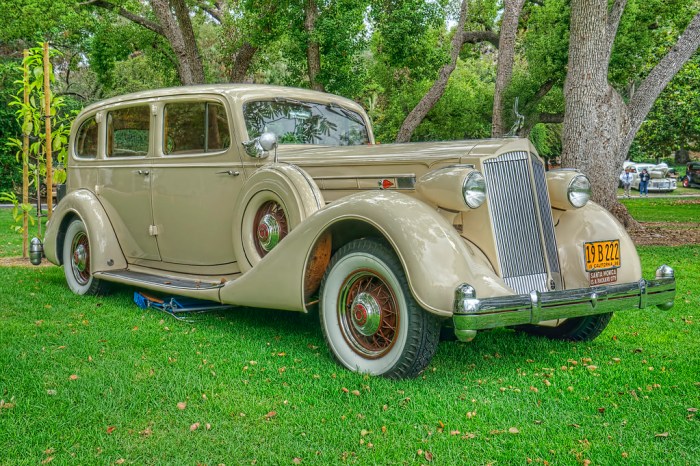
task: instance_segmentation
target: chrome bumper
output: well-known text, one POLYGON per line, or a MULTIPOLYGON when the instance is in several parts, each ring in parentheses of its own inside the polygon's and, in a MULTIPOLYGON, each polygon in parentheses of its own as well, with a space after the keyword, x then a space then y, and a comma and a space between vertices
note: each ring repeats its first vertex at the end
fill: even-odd
POLYGON ((664 265, 657 269, 655 281, 642 279, 637 282, 541 293, 537 291, 525 294, 478 299, 473 288, 465 283, 456 289, 453 320, 456 335, 460 340, 469 341, 477 330, 526 324, 534 324, 544 321, 585 316, 645 307, 654 305, 664 310, 670 309, 673 305, 676 289, 674 272, 671 267, 664 265))

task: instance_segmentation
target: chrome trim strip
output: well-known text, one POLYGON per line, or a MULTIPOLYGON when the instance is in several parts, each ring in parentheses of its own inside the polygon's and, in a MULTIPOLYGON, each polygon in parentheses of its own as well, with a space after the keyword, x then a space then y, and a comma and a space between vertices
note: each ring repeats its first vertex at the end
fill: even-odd
MULTIPOLYGON (((530 154, 534 173, 534 177, 542 228, 544 235, 544 239, 550 271, 550 272, 559 275, 560 269, 558 255, 558 250, 554 228, 554 224, 551 209, 551 204, 547 187, 545 170, 543 162, 533 154, 530 154)), ((557 288, 561 288, 561 283, 557 283, 557 288)))

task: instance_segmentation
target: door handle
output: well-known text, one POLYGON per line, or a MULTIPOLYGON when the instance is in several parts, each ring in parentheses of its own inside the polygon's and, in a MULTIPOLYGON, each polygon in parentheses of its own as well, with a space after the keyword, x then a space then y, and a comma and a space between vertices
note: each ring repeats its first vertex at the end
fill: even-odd
POLYGON ((148 176, 150 174, 149 170, 139 170, 138 169, 137 174, 145 176, 148 176))
POLYGON ((231 176, 239 176, 240 174, 240 172, 239 171, 227 170, 225 171, 221 171, 216 173, 219 174, 225 174, 231 176))

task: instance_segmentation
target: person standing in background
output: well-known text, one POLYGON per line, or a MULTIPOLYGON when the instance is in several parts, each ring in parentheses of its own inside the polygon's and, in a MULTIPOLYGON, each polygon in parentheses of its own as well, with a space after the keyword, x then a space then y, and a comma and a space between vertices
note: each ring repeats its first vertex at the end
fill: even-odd
POLYGON ((647 170, 648 169, 643 169, 639 176, 640 183, 639 184, 640 197, 645 196, 643 197, 648 197, 648 183, 650 179, 650 176, 647 170))
POLYGON ((624 198, 630 198, 630 193, 631 183, 633 178, 633 174, 631 172, 629 168, 626 168, 624 172, 620 175, 620 179, 622 183, 624 190, 624 198))

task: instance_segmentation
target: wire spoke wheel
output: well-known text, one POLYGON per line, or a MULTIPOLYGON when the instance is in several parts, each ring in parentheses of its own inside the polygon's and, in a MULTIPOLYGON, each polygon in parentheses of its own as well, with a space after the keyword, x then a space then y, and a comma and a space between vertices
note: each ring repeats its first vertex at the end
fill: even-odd
POLYGON ((395 253, 382 241, 370 239, 357 239, 343 246, 334 254, 321 284, 319 311, 322 330, 327 344, 336 360, 350 370, 393 378, 410 378, 419 375, 428 365, 436 350, 440 332, 440 322, 437 317, 427 312, 418 305, 411 294, 403 268, 395 253))
POLYGON ((71 260, 70 265, 73 275, 78 283, 83 286, 88 284, 90 279, 90 250, 88 238, 86 232, 80 231, 73 237, 71 248, 71 260))
POLYGON ((394 343, 397 336, 400 319, 396 298, 391 289, 381 277, 369 270, 363 270, 349 276, 341 290, 341 295, 344 299, 339 300, 339 319, 341 323, 341 330, 346 340, 358 354, 371 358, 380 357, 388 351, 394 343))
POLYGON ((62 253, 62 263, 64 267, 64 276, 69 287, 75 294, 82 295, 98 295, 107 292, 107 283, 92 276, 91 257, 91 251, 88 233, 84 223, 80 219, 75 219, 69 224, 65 231, 62 253))

